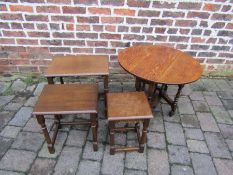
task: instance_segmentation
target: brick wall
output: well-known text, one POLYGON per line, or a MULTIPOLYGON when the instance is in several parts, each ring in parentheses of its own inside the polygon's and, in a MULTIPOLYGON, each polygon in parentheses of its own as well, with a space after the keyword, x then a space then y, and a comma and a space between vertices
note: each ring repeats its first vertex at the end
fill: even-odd
POLYGON ((177 48, 189 53, 205 65, 207 70, 224 69, 233 69, 233 0, 207 0, 205 1, 197 0, 197 3, 175 0, 168 2, 161 1, 109 0, 0 0, 0 72, 29 71, 42 72, 51 60, 53 55, 86 54, 100 54, 109 56, 110 66, 113 71, 120 70, 117 60, 117 53, 122 49, 130 45, 143 44, 161 44, 177 48))

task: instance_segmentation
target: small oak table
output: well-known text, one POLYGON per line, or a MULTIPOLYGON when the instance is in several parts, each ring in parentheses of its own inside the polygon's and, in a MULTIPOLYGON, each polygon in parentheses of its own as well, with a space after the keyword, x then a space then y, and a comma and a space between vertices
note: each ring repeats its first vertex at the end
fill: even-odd
POLYGON ((105 95, 108 91, 108 78, 109 74, 108 61, 108 57, 106 56, 94 55, 77 55, 73 56, 59 56, 55 57, 49 66, 46 72, 45 73, 45 78, 46 76, 49 84, 54 84, 54 83, 53 79, 56 77, 60 77, 60 80, 61 84, 64 84, 63 77, 69 77, 90 76, 103 76, 104 78, 104 89, 105 95))
POLYGON ((36 117, 38 122, 41 126, 45 139, 48 145, 48 149, 51 154, 55 152, 54 146, 56 139, 58 131, 62 125, 88 125, 92 127, 93 147, 94 151, 97 151, 98 147, 97 140, 97 133, 98 123, 97 119, 98 95, 98 84, 64 84, 60 85, 56 84, 57 85, 46 85, 42 91, 34 108, 33 113, 36 117), (72 122, 64 122, 60 120, 60 115, 67 116, 67 114, 81 114, 90 114, 90 120, 84 120, 72 122), (50 136, 45 123, 45 115, 55 115, 55 128, 53 136, 51 138, 50 136))
POLYGON ((155 45, 143 45, 137 46, 130 47, 120 51, 118 58, 120 65, 128 72, 136 77, 136 81, 135 85, 137 90, 143 90, 142 84, 149 83, 148 94, 151 99, 155 92, 157 90, 159 90, 159 98, 163 98, 171 107, 171 110, 169 114, 171 116, 174 114, 177 107, 177 102, 180 95, 182 89, 184 85, 195 81, 199 79, 202 74, 203 70, 199 62, 189 55, 181 51, 171 48, 165 46, 155 45), (167 90, 167 85, 178 85, 178 90, 174 99, 169 98, 166 92, 167 90), (160 88, 156 85, 162 84, 160 88))

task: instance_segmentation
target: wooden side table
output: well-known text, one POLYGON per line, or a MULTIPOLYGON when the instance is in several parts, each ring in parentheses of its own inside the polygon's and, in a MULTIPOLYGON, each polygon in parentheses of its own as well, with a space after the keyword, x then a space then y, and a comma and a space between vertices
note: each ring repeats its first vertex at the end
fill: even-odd
POLYGON ((55 151, 54 146, 58 131, 59 127, 60 129, 62 125, 87 125, 91 126, 92 130, 93 140, 93 148, 96 152, 98 148, 97 139, 97 129, 98 125, 97 116, 98 91, 98 84, 60 84, 58 85, 46 85, 42 91, 34 108, 33 113, 36 117, 38 122, 41 126, 45 139, 48 145, 49 152, 54 153, 55 151), (68 114, 79 114, 84 113, 90 114, 90 120, 86 121, 66 122, 62 122, 58 116, 63 115, 64 118, 68 114), (50 115, 55 115, 55 121, 53 126, 55 126, 54 134, 51 138, 46 126, 45 121, 44 115, 50 115))
POLYGON ((104 89, 105 95, 108 91, 108 79, 109 75, 108 58, 107 56, 91 55, 77 55, 73 56, 61 56, 55 57, 49 66, 46 72, 45 73, 45 78, 46 76, 49 84, 54 84, 54 83, 53 79, 56 77, 60 77, 60 80, 61 84, 64 84, 63 77, 70 77, 91 76, 102 76, 104 79, 104 89))
POLYGON ((144 92, 126 92, 122 93, 108 93, 107 96, 107 110, 108 108, 107 114, 109 126, 110 146, 110 154, 115 154, 115 152, 126 151, 139 151, 141 154, 144 150, 144 144, 146 143, 147 127, 148 129, 150 119, 154 117, 153 116, 146 96, 144 92), (139 145, 140 146, 134 147, 115 147, 115 143, 114 134, 116 132, 125 132, 128 131, 135 131, 137 134, 139 145), (118 123, 134 123, 136 127, 121 127, 121 128, 114 126, 118 123), (141 121, 143 125, 142 133, 140 133, 140 129, 139 124, 141 121))

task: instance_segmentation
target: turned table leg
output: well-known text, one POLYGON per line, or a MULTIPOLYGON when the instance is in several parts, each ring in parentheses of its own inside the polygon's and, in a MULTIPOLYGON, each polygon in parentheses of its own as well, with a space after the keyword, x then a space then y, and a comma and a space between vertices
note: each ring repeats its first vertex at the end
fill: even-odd
POLYGON ((181 92, 181 91, 184 86, 183 83, 182 85, 178 85, 178 90, 174 99, 173 103, 171 105, 172 110, 169 112, 169 116, 170 116, 174 115, 177 108, 178 99, 179 99, 181 92))
POLYGON ((49 134, 45 123, 45 119, 43 115, 36 115, 37 120, 41 127, 46 141, 47 143, 49 152, 52 154, 55 152, 54 145, 52 142, 52 141, 49 134))
POLYGON ((93 150, 96 151, 98 150, 97 135, 97 114, 91 114, 91 126, 92 130, 93 142, 93 150))
POLYGON ((143 122, 143 126, 142 133, 140 140, 139 147, 139 152, 142 153, 144 152, 144 147, 146 142, 147 136, 147 129, 149 125, 149 121, 151 121, 149 119, 145 119, 143 122))

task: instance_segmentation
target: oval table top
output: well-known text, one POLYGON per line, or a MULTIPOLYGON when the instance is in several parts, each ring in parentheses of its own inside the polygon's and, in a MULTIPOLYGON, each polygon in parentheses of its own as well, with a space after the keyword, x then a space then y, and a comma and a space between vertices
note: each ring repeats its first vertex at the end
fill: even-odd
POLYGON ((165 46, 155 45, 142 45, 140 46, 135 46, 127 48, 119 52, 118 60, 120 64, 127 72, 145 80, 151 81, 157 83, 168 84, 175 84, 175 85, 191 83, 199 79, 202 74, 203 70, 199 62, 189 55, 181 51, 171 48, 165 46))

